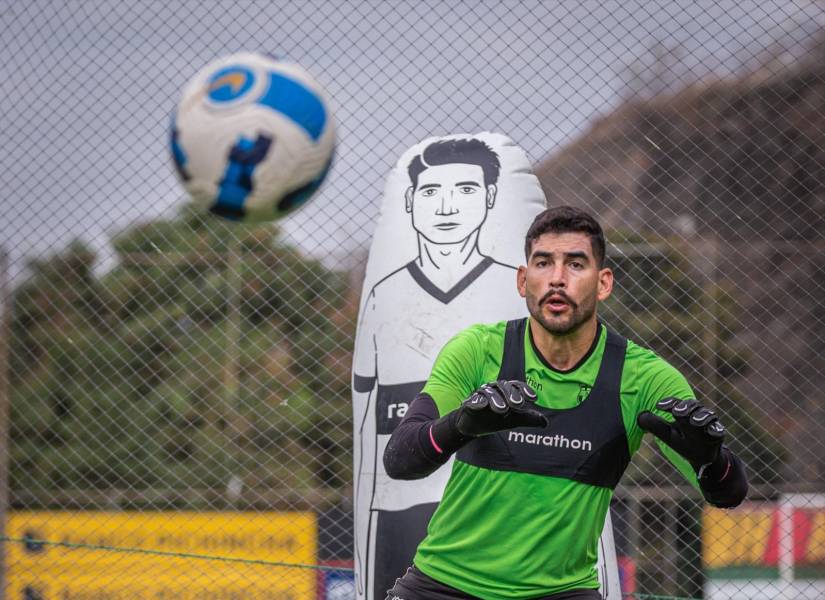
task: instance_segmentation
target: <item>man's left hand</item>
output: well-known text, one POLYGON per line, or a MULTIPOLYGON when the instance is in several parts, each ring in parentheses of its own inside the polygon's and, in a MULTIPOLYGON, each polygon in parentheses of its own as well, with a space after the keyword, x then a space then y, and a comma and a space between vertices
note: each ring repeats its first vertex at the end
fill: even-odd
POLYGON ((648 411, 640 413, 637 418, 638 425, 644 430, 651 433, 689 461, 700 478, 705 468, 719 457, 726 430, 712 410, 705 407, 695 400, 684 400, 670 397, 659 401, 656 406, 657 409, 668 412, 673 415, 675 420, 671 423, 648 411))

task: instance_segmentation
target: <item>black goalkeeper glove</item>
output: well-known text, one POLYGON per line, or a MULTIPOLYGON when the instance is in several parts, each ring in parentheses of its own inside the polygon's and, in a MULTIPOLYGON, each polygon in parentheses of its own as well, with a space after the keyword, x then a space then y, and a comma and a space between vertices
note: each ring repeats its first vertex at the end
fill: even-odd
POLYGON ((640 413, 637 418, 638 425, 644 430, 654 435, 686 459, 694 467, 698 477, 702 477, 704 470, 719 458, 726 431, 713 411, 703 406, 697 400, 683 400, 671 397, 660 400, 655 408, 669 412, 676 418, 673 424, 648 411, 640 413))
POLYGON ((476 437, 500 431, 521 427, 546 427, 549 423, 548 419, 540 412, 534 408, 536 399, 536 392, 523 382, 499 380, 495 382, 483 385, 461 404, 455 418, 456 429, 464 436, 476 437))

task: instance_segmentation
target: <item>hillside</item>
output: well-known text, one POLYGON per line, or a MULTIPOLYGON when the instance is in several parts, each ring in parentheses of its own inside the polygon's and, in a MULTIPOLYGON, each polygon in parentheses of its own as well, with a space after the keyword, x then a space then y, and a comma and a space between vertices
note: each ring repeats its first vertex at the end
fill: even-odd
POLYGON ((730 296, 730 307, 719 301, 706 303, 704 324, 712 334, 700 338, 715 348, 721 343, 733 349, 745 363, 726 366, 720 356, 722 378, 738 393, 736 402, 781 443, 786 455, 782 478, 798 487, 821 487, 825 477, 825 455, 820 434, 825 426, 825 397, 819 376, 825 369, 825 270, 822 259, 825 255, 825 69, 821 62, 776 75, 761 73, 737 80, 691 87, 671 96, 631 102, 597 123, 580 139, 540 165, 537 171, 550 205, 569 204, 586 207, 600 216, 613 243, 626 241, 627 236, 665 240, 691 257, 693 278, 712 280, 722 296, 730 296))

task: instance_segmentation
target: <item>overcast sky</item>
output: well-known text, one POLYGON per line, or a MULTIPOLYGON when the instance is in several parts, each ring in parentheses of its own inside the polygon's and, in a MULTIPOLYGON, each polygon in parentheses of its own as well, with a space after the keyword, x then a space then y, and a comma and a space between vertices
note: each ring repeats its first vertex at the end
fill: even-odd
POLYGON ((753 62, 757 54, 778 40, 792 55, 812 25, 823 22, 823 5, 810 2, 463 2, 189 2, 40 2, 0 0, 0 133, 3 149, 0 159, 0 244, 11 252, 13 274, 20 274, 26 256, 44 256, 79 236, 108 258, 107 239, 116 231, 136 222, 172 215, 185 197, 168 159, 168 120, 182 84, 212 58, 243 50, 257 50, 289 58, 307 67, 331 95, 339 132, 337 162, 323 191, 309 206, 283 223, 290 242, 332 264, 344 264, 347 255, 369 243, 386 173, 405 148, 430 135, 491 130, 508 134, 536 161, 555 152, 586 130, 591 121, 615 108, 624 91, 625 65, 649 61, 654 44, 680 48, 676 77, 727 76, 753 62))

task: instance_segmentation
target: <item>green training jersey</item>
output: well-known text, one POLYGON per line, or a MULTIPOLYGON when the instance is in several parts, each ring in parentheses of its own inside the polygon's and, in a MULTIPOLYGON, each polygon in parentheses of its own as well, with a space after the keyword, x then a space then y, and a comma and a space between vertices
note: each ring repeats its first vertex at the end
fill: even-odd
MULTIPOLYGON (((532 598, 575 589, 599 587, 596 567, 598 542, 614 490, 561 477, 476 467, 457 458, 440 504, 430 522, 426 538, 420 544, 413 562, 422 572, 440 582, 486 600, 532 598)), ((423 391, 433 398, 441 416, 457 409, 480 385, 496 380, 501 369, 506 321, 490 325, 475 325, 459 333, 440 351, 423 391)), ((639 449, 644 432, 635 423, 638 413, 649 410, 671 421, 671 415, 655 409, 655 404, 664 397, 695 398, 685 378, 673 367, 651 351, 628 341, 622 370, 619 396, 628 449, 631 456, 639 449)), ((586 400, 599 372, 607 336, 606 328, 600 323, 596 340, 581 362, 569 371, 559 371, 547 364, 535 348, 528 329, 524 337, 524 370, 528 384, 538 393, 537 405, 558 410, 575 408, 586 400)), ((693 485, 698 487, 693 470, 685 460, 661 443, 662 451, 693 485)))

